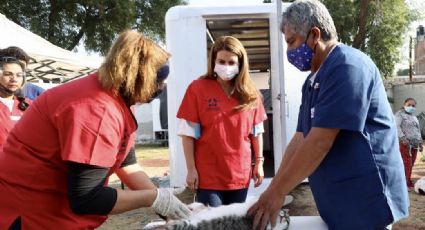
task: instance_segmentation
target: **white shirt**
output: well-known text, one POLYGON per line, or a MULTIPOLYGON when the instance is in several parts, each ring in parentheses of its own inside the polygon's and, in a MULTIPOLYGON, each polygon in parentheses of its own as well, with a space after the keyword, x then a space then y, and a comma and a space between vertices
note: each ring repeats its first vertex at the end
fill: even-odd
POLYGON ((12 113, 14 102, 14 100, 12 99, 8 99, 0 97, 0 102, 6 105, 9 109, 10 113, 12 113))

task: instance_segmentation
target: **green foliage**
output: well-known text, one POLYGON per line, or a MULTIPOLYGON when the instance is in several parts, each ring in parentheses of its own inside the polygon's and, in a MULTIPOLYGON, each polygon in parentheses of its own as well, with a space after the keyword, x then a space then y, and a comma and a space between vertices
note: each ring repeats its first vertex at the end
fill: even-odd
POLYGON ((394 71, 395 65, 399 60, 400 47, 402 46, 403 36, 407 36, 407 32, 409 21, 409 11, 403 0, 385 0, 387 1, 382 1, 378 4, 374 3, 372 9, 374 9, 374 15, 373 20, 371 20, 367 27, 369 33, 366 39, 366 45, 362 49, 369 54, 379 68, 384 77, 391 77, 394 71))
POLYGON ((383 77, 391 77, 394 71, 395 65, 399 60, 400 47, 402 47, 403 37, 407 35, 407 31, 409 23, 417 18, 417 12, 409 10, 404 0, 347 0, 322 0, 329 10, 334 20, 338 33, 340 41, 346 44, 351 45, 367 53, 374 61, 380 70, 383 77), (360 17, 362 9, 365 14, 363 18, 360 17), (361 8, 362 3, 367 3, 365 7, 361 8), (361 19, 365 20, 362 26, 361 19), (364 35, 361 32, 363 28, 364 35))
POLYGON ((399 69, 397 72, 397 76, 408 76, 409 74, 409 69, 408 68, 406 69, 399 69))
MULTIPOLYGON (((383 77, 391 77, 395 68, 395 64, 399 61, 400 47, 402 47, 403 38, 407 36, 408 25, 413 21, 422 17, 424 15, 417 9, 410 9, 404 0, 321 0, 329 10, 333 19, 341 42, 359 49, 365 52, 372 58, 380 70, 383 77)), ((293 2, 293 0, 283 0, 283 2, 293 2)), ((264 0, 264 3, 272 1, 270 0, 264 0)))
POLYGON ((8 18, 16 23, 48 40, 54 44, 66 49, 73 50, 82 40, 87 51, 99 52, 105 55, 116 35, 126 29, 136 29, 151 36, 157 35, 158 39, 163 39, 165 34, 164 23, 165 12, 171 7, 175 5, 184 4, 184 0, 115 0, 2 0, 0 3, 0 12, 8 18))
POLYGON ((136 27, 137 29, 147 35, 158 40, 164 40, 165 36, 165 15, 168 9, 174 6, 179 5, 183 5, 188 4, 181 0, 140 0, 136 2, 136 10, 138 17, 137 16, 136 27))

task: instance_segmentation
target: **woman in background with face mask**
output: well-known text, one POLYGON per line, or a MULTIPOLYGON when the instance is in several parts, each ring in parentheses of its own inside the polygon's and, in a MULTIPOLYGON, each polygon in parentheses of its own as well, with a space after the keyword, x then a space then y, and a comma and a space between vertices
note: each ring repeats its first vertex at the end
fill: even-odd
POLYGON ((417 155, 418 149, 421 153, 423 150, 423 140, 422 140, 419 126, 419 122, 416 116, 412 115, 415 111, 416 105, 416 100, 413 98, 407 98, 404 103, 403 107, 398 111, 396 112, 395 117, 397 125, 398 135, 400 146, 400 150, 402 157, 404 165, 407 184, 409 190, 412 190, 414 185, 411 180, 412 169, 417 155))
POLYGON ((247 54, 241 42, 233 37, 225 36, 217 39, 211 49, 207 73, 191 83, 186 92, 177 115, 180 120, 178 134, 182 139, 188 173, 186 181, 189 188, 197 192, 197 201, 212 206, 216 206, 245 201, 251 176, 256 187, 261 184, 264 176, 263 168, 262 135, 264 131, 263 122, 266 118, 266 115, 259 92, 250 78, 247 54), (256 165, 251 169, 252 162, 256 165))

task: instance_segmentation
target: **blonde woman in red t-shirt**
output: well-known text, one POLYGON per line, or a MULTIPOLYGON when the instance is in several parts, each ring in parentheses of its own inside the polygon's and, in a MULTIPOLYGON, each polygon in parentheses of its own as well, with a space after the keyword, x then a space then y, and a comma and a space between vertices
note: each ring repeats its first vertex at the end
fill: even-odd
POLYGON ((138 163, 134 151, 134 139, 137 123, 130 108, 134 104, 147 102, 162 89, 164 81, 168 74, 168 67, 165 63, 169 57, 168 53, 146 37, 134 31, 125 31, 118 37, 105 59, 98 72, 48 90, 35 100, 29 109, 11 131, 0 155, 0 229, 57 229, 66 230, 98 228, 106 219, 108 215, 121 213, 143 207, 152 207, 157 213, 172 219, 187 218, 191 213, 189 209, 173 195, 171 189, 155 187, 138 163), (113 172, 130 188, 125 190, 108 187, 108 179, 113 172))

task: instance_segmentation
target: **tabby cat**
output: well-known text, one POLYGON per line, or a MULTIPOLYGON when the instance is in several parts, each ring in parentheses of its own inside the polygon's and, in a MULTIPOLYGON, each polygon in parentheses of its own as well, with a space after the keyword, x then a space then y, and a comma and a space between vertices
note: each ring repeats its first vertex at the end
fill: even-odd
MULTIPOLYGON (((252 199, 244 203, 238 203, 216 207, 206 207, 199 203, 193 203, 188 206, 193 210, 193 214, 190 218, 185 220, 171 221, 162 226, 151 228, 146 228, 144 229, 167 230, 237 230, 252 229, 253 217, 246 217, 247 210, 255 203, 256 199, 252 199)), ((286 230, 289 226, 289 217, 286 210, 282 209, 278 217, 277 223, 273 230, 286 230)), ((272 229, 270 225, 266 229, 272 229)))

